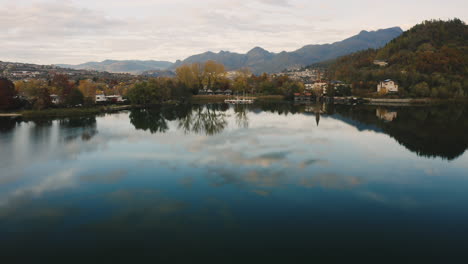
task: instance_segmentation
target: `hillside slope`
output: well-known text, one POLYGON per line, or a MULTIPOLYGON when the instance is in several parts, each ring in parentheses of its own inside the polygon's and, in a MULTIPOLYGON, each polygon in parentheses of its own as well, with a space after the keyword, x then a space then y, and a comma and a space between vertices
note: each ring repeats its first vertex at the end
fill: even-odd
POLYGON ((468 26, 462 21, 458 19, 445 21, 436 20, 426 21, 417 25, 389 43, 383 48, 376 50, 370 49, 342 57, 329 64, 329 78, 336 80, 342 80, 353 84, 355 91, 366 92, 375 91, 378 82, 389 78, 397 81, 400 85, 400 96, 451 98, 452 97, 468 97, 468 26), (374 65, 374 60, 380 60, 388 62, 388 66, 384 67, 374 65))
POLYGON ((244 67, 249 67, 254 73, 259 74, 264 72, 271 73, 279 72, 290 67, 300 67, 324 60, 334 59, 341 56, 354 52, 371 48, 380 48, 399 35, 403 32, 398 26, 393 28, 385 29, 374 31, 362 31, 357 35, 339 42, 331 44, 317 45, 309 45, 295 51, 291 52, 272 53, 262 48, 257 47, 245 54, 235 53, 224 51, 218 53, 208 52, 192 56, 182 61, 177 61, 171 68, 175 68, 181 65, 199 62, 204 62, 208 60, 213 60, 223 64, 230 70, 234 70, 244 67))

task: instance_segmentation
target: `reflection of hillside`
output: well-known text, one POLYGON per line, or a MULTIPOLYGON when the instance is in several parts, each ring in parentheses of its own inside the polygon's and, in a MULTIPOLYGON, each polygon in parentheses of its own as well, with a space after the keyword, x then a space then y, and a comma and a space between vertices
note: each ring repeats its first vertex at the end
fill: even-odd
MULTIPOLYGON (((398 117, 389 122, 376 116, 376 108, 369 106, 358 106, 354 107, 344 106, 336 106, 336 114, 345 118, 338 118, 343 121, 350 120, 361 122, 368 129, 386 133, 397 140, 401 144, 410 150, 422 156, 431 157, 441 157, 452 160, 458 157, 464 153, 468 147, 468 111, 467 106, 456 105, 454 106, 420 107, 404 107, 396 108, 386 111, 398 113, 398 117)), ((354 126, 354 122, 347 122, 354 126)))
POLYGON ((416 153, 421 156, 432 157, 440 157, 452 160, 458 157, 464 153, 468 147, 468 106, 461 105, 429 107, 396 107, 391 108, 368 106, 328 105, 325 106, 301 104, 297 105, 284 103, 264 103, 251 106, 251 111, 258 112, 265 111, 282 115, 299 114, 309 115, 315 113, 317 121, 320 117, 316 114, 326 115, 356 127, 360 131, 369 130, 387 134, 394 138, 401 144, 411 151, 416 153))

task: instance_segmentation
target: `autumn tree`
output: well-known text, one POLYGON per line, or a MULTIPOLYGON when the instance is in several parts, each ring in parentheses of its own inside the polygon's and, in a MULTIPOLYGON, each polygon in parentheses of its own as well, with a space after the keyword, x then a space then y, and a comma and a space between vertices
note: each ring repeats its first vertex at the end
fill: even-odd
POLYGON ((199 63, 193 63, 191 66, 192 71, 194 75, 196 85, 195 89, 195 93, 198 93, 198 90, 203 89, 203 83, 204 73, 202 65, 199 63))
POLYGON ((9 80, 5 78, 0 78, 0 110, 5 110, 10 109, 16 106, 15 97, 17 95, 14 84, 9 80))
POLYGON ((194 69, 193 65, 182 65, 176 69, 176 77, 180 84, 184 86, 188 89, 194 90, 198 88, 199 83, 198 81, 197 74, 194 70, 194 69))
POLYGON ((69 80, 68 75, 64 74, 55 74, 51 81, 51 86, 55 88, 58 92, 60 99, 61 103, 67 106, 73 106, 85 103, 84 102, 84 97, 82 92, 75 87, 75 83, 69 80))
POLYGON ((249 83, 249 79, 252 75, 250 69, 246 68, 240 68, 236 73, 236 75, 233 82, 233 89, 238 92, 249 90, 250 86, 249 83))
POLYGON ((32 105, 34 109, 40 110, 45 109, 53 105, 50 96, 50 88, 47 82, 42 80, 30 80, 28 81, 19 81, 15 83, 16 89, 19 94, 27 98, 32 105))
POLYGON ((215 85, 220 77, 224 76, 224 75, 226 71, 224 65, 216 62, 217 61, 208 60, 210 61, 205 62, 203 72, 203 78, 204 82, 209 89, 214 89, 215 85))
POLYGON ((83 94, 86 105, 87 104, 92 104, 95 102, 95 98, 97 89, 97 84, 90 80, 82 80, 79 82, 78 89, 83 94))
POLYGON ((126 96, 128 91, 132 86, 131 84, 127 84, 122 82, 114 86, 113 90, 118 94, 122 96, 126 96))
POLYGON ((49 90, 47 86, 45 86, 37 88, 36 99, 33 105, 34 109, 41 110, 51 107, 53 105, 49 90))

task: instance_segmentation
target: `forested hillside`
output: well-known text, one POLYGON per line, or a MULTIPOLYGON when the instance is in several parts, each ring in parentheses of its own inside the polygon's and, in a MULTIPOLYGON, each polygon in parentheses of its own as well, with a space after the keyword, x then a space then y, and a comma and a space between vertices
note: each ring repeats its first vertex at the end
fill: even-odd
POLYGON ((355 53, 338 59, 329 65, 329 75, 330 79, 342 80, 353 84, 354 92, 359 93, 376 92, 377 82, 387 79, 394 79, 400 84, 400 96, 447 98, 459 98, 468 97, 468 26, 462 21, 457 19, 447 21, 433 20, 419 24, 392 41, 384 47, 376 50, 372 49, 355 53), (374 64, 375 60, 388 62, 387 66, 379 66, 374 64))

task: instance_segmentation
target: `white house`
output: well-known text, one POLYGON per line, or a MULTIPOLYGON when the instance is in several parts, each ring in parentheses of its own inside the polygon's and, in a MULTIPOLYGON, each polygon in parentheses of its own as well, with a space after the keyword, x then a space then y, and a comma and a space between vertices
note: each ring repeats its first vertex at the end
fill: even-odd
POLYGON ((395 93, 398 92, 399 87, 397 83, 392 80, 388 79, 389 80, 382 81, 378 84, 377 88, 377 92, 391 93, 395 93))
POLYGON ((99 94, 101 95, 96 95, 96 103, 103 102, 107 102, 107 99, 105 95, 103 94, 99 94))

